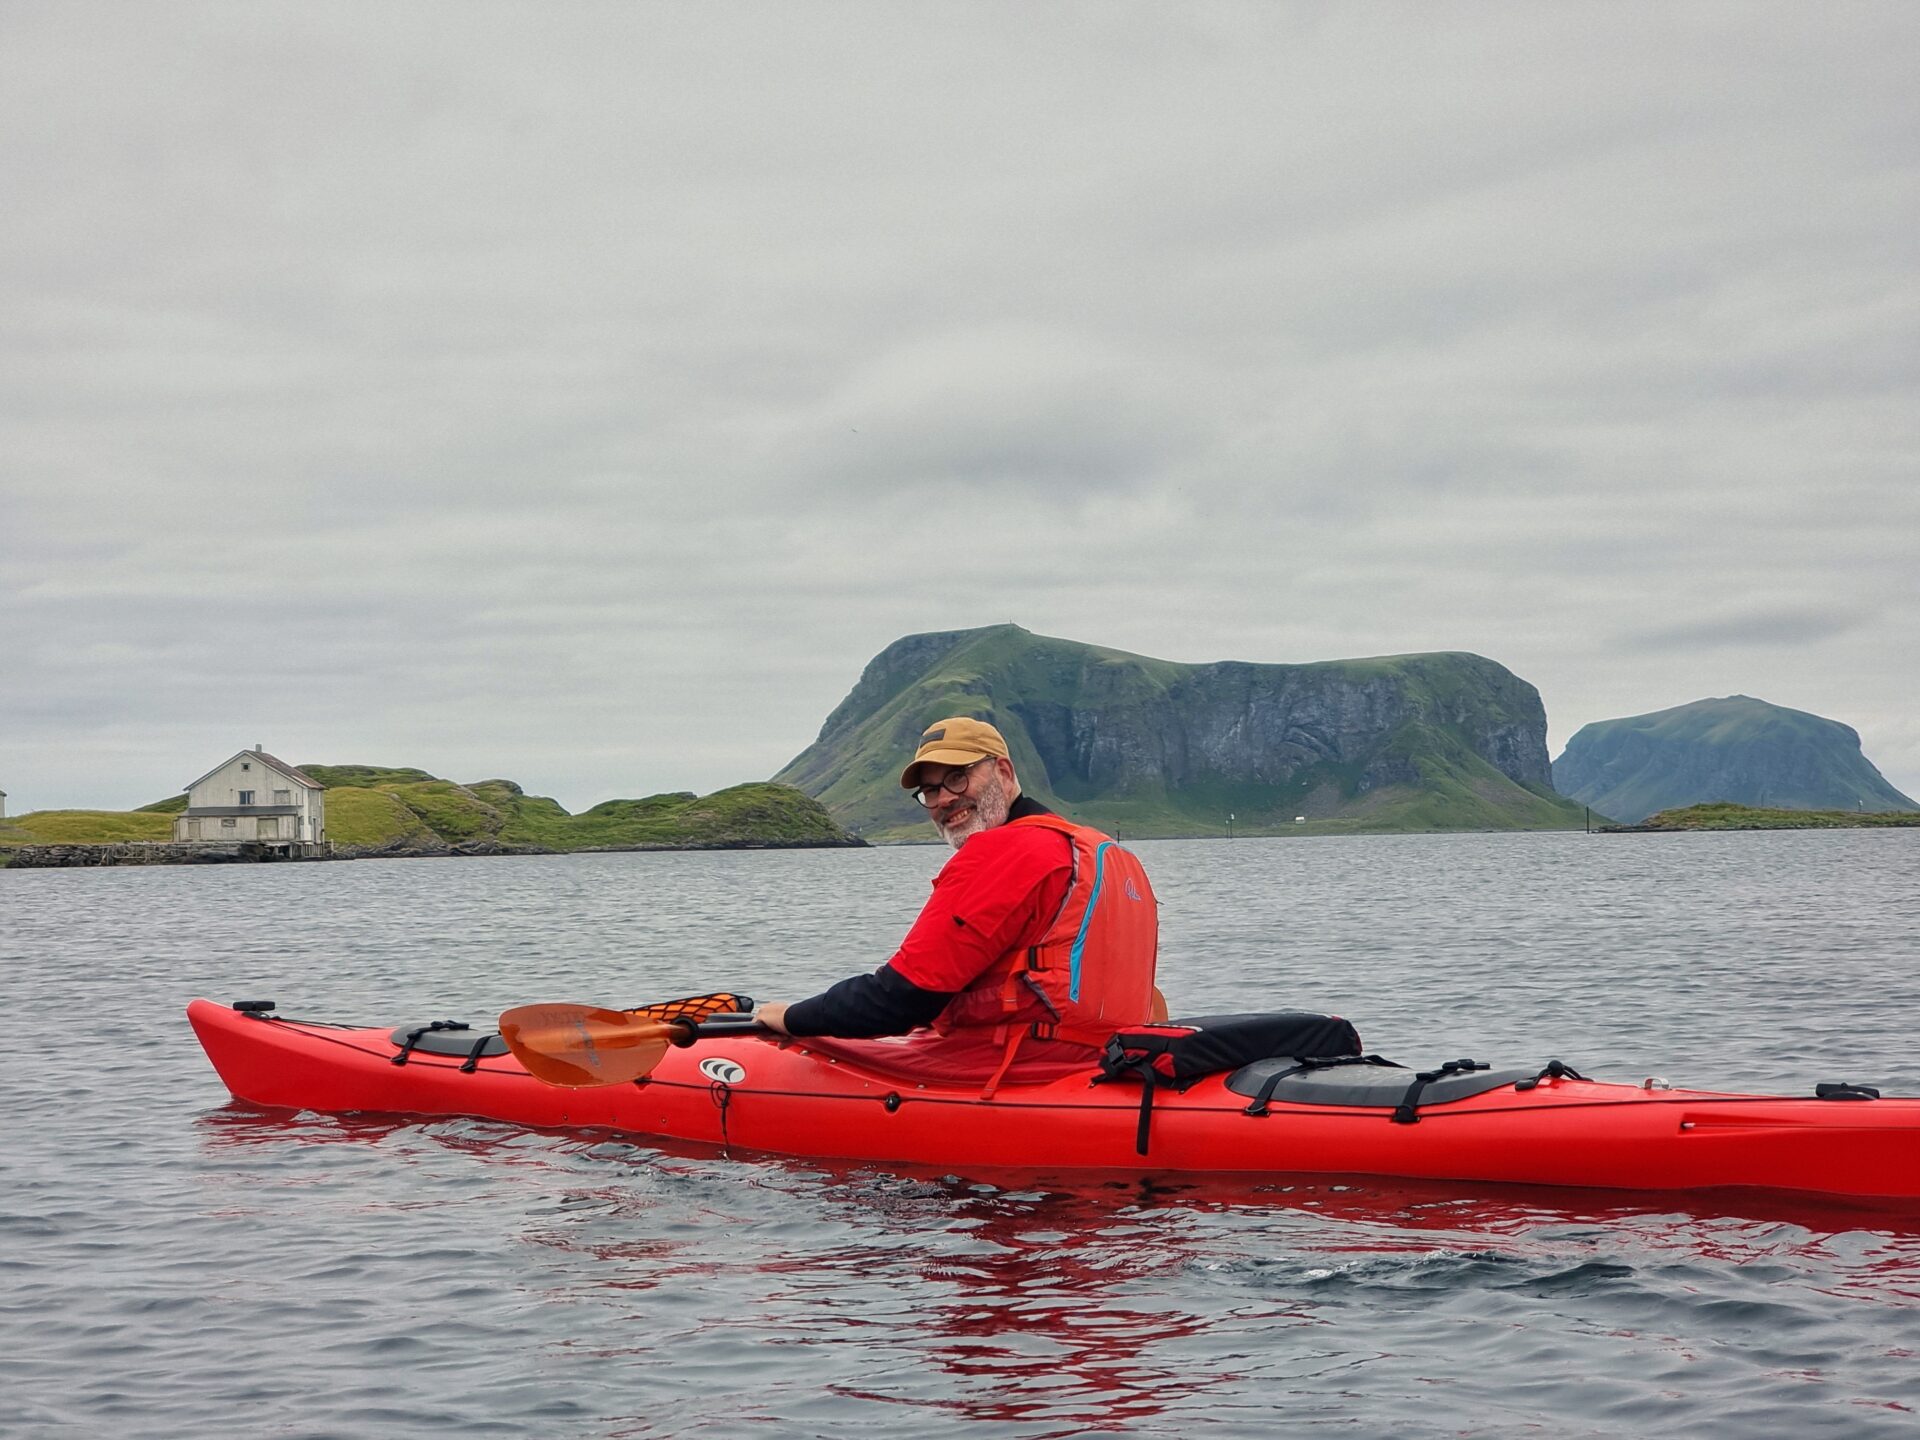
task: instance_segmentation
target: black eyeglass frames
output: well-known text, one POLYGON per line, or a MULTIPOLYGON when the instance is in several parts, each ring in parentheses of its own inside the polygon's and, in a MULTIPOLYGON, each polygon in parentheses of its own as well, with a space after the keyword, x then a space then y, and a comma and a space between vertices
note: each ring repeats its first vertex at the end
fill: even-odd
POLYGON ((969 782, 969 777, 976 766, 991 757, 983 757, 983 759, 950 771, 937 782, 926 783, 915 787, 909 792, 917 803, 923 807, 929 806, 936 794, 942 791, 956 795, 964 792, 969 782))

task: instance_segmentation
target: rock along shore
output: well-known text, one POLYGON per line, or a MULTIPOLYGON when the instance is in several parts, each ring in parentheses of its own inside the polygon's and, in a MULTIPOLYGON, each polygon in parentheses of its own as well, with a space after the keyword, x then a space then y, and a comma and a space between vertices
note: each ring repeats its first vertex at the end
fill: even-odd
POLYGON ((164 842, 122 842, 107 844, 62 844, 22 846, 12 852, 7 868, 66 868, 184 864, 276 863, 291 861, 467 857, 656 851, 707 851, 836 848, 867 848, 867 841, 856 839, 765 840, 745 839, 677 843, 666 842, 560 849, 483 840, 456 842, 406 840, 372 847, 335 846, 303 847, 308 853, 289 853, 286 846, 271 847, 253 843, 226 845, 176 845, 164 842))

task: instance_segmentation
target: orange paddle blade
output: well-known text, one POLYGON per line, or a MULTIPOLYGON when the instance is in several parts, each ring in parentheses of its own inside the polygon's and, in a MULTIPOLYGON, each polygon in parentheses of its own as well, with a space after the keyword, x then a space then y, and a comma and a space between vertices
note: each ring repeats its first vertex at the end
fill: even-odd
POLYGON ((689 1032, 687 1024, 633 1015, 627 1012, 576 1004, 550 1003, 517 1007, 504 1012, 499 1018, 499 1033, 511 1052, 533 1076, 549 1084, 573 1089, 633 1082, 651 1072, 676 1038, 684 1040, 689 1032))

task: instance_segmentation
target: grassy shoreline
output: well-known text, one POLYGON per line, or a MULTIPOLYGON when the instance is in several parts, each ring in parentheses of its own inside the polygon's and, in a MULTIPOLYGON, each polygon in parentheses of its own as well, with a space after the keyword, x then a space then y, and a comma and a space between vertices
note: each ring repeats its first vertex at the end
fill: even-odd
POLYGON ((1596 825, 1594 833, 1665 833, 1685 831, 1728 830, 1891 828, 1920 826, 1920 811, 1890 811, 1870 812, 1837 810, 1817 811, 1750 807, 1726 802, 1712 802, 1658 812, 1635 825, 1596 825))

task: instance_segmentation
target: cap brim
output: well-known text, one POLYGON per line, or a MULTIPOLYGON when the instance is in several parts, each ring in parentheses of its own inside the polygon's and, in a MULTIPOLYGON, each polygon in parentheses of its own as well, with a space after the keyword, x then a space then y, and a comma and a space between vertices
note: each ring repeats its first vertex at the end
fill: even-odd
POLYGON ((986 752, 974 750, 930 750, 917 755, 902 773, 900 781, 901 788, 910 789, 914 787, 914 776, 920 765, 931 764, 949 766, 969 765, 988 758, 997 758, 986 752))

